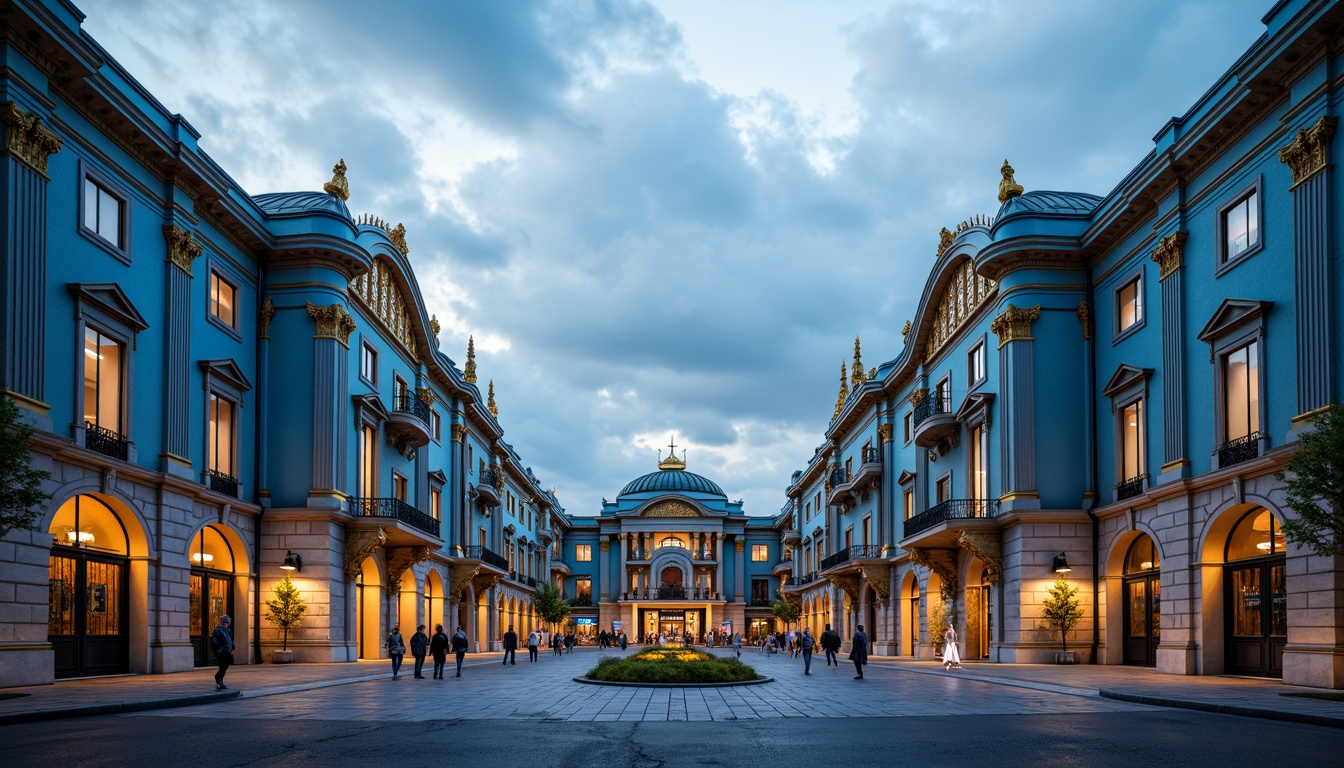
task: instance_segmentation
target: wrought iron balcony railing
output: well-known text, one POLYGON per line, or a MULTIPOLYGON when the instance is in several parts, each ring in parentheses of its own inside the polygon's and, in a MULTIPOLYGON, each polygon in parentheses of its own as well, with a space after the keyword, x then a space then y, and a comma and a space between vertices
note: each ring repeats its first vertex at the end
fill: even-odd
POLYGON ((427 424, 431 421, 430 406, 426 403, 413 391, 408 389, 394 395, 394 411, 412 414, 427 424))
POLYGON ((591 592, 584 591, 586 592, 580 592, 571 599, 569 601, 571 605, 575 607, 588 607, 592 606, 592 599, 591 592))
POLYGON ((90 422, 85 421, 85 448, 109 457, 125 461, 128 457, 129 441, 121 434, 90 422))
POLYGON ((349 507, 352 514, 357 516, 395 519, 422 531, 437 537, 440 531, 440 521, 427 514, 396 498, 384 497, 350 497, 349 507))
POLYGON ((904 521, 903 536, 908 537, 941 523, 954 519, 981 518, 994 518, 999 510, 999 502, 995 500, 967 499, 955 499, 942 502, 904 521))
POLYGON ((914 408, 912 414, 913 426, 917 428, 922 422, 935 415, 950 413, 950 396, 936 392, 932 392, 925 396, 914 408))
POLYGON ((1139 495, 1143 492, 1145 482, 1148 478, 1148 474, 1141 474, 1135 477, 1127 479, 1115 485, 1116 499, 1121 500, 1139 495))
POLYGON ((749 607, 772 607, 772 601, 767 597, 761 597, 753 596, 749 603, 749 607))
POLYGON ((821 560, 820 568, 824 571, 836 566, 854 559, 881 558, 880 547, 876 545, 854 545, 843 549, 821 560))
POLYGON ((486 564, 504 570, 509 570, 509 565, 508 560, 503 556, 485 547, 472 545, 462 547, 464 557, 467 558, 480 560, 486 564))
POLYGON ((1219 468, 1223 468, 1256 458, 1259 454, 1259 442, 1262 436, 1258 431, 1230 441, 1218 446, 1217 451, 1219 468))
POLYGON ((881 453, 880 449, 870 447, 862 449, 861 455, 862 463, 867 464, 882 464, 881 453))
POLYGON ((484 485, 492 488, 496 488, 496 476, 494 471, 486 468, 480 475, 479 485, 484 485))
POLYGON ((205 473, 208 479, 208 487, 213 491, 236 498, 238 497, 239 480, 218 470, 207 470, 205 473))
POLYGON ((813 571, 799 577, 796 582, 799 585, 805 585, 817 579, 817 572, 813 571))
POLYGON ((843 468, 838 468, 831 471, 830 476, 830 483, 832 488, 845 484, 849 481, 849 473, 843 468))

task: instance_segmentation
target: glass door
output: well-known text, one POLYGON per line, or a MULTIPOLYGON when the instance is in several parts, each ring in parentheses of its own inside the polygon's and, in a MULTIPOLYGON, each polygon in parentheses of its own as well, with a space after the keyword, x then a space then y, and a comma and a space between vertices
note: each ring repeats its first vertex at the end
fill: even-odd
POLYGON ((210 666, 217 663, 210 640, 221 616, 230 615, 232 610, 232 577, 194 568, 190 577, 190 631, 194 652, 195 666, 210 666))
POLYGON ((1282 677, 1282 660, 1287 628, 1286 599, 1286 567, 1281 558, 1257 563, 1229 566, 1226 573, 1227 621, 1227 672, 1234 674, 1282 677))
POLYGON ((1156 648, 1160 641, 1160 578, 1157 574, 1134 578, 1127 578, 1124 583, 1125 596, 1124 611, 1124 623, 1126 630, 1124 663, 1129 665, 1156 666, 1156 648))
POLYGON ((83 552, 53 552, 49 559, 49 639, 55 652, 55 677, 62 678, 122 673, 128 670, 127 565, 124 560, 92 556, 83 552))

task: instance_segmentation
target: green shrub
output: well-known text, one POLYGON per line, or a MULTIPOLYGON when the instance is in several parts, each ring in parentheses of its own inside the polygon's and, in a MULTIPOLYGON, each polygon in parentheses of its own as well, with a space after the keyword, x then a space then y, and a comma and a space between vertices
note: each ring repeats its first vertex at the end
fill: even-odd
POLYGON ((705 683, 750 681, 760 677, 753 668, 734 658, 722 658, 688 648, 675 647, 650 648, 628 657, 606 657, 585 675, 590 679, 611 682, 650 683, 705 683))

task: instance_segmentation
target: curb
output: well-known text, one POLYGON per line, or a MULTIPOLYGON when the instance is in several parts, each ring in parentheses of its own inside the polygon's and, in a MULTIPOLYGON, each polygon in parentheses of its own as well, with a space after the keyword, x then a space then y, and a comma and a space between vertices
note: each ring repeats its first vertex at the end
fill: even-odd
POLYGON ((606 681, 594 680, 582 677, 573 677, 572 681, 589 685, 620 687, 647 688, 723 688, 765 684, 775 682, 773 677, 764 677, 747 681, 708 683, 649 683, 606 681))
POLYGON ((1344 718, 1340 718, 1279 710, 1260 709, 1192 700, 1174 699, 1106 690, 1099 690, 1100 697, 1116 700, 1153 706, 1187 709, 1221 714, 1314 725, 1344 730, 1344 718))
POLYGON ((122 702, 0 715, 0 726, 39 722, 84 717, 130 713, 216 703, 241 697, 242 691, 229 691, 163 699, 122 702))

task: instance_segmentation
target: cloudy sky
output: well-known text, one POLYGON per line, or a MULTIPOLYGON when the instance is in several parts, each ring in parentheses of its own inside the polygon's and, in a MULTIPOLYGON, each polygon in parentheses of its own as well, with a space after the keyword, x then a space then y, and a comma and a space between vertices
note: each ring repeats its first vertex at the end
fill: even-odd
POLYGON ((862 336, 866 368, 896 356, 934 255, 939 228, 997 208, 998 168, 1007 156, 1025 188, 1107 193, 1152 147, 1151 138, 1171 115, 1183 113, 1260 34, 1271 0, 964 0, 917 2, 882 0, 478 0, 301 0, 195 3, 161 0, 78 0, 90 32, 167 106, 202 131, 201 145, 250 193, 321 189, 338 157, 350 166, 351 209, 406 223, 413 262, 430 310, 443 321, 442 348, 461 365, 469 334, 476 338, 482 380, 493 377, 506 437, 573 514, 593 514, 629 480, 655 468, 657 449, 674 433, 690 464, 757 515, 778 511, 789 475, 813 454, 832 413, 841 362, 849 361, 855 334, 862 336))

